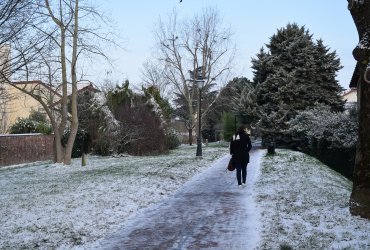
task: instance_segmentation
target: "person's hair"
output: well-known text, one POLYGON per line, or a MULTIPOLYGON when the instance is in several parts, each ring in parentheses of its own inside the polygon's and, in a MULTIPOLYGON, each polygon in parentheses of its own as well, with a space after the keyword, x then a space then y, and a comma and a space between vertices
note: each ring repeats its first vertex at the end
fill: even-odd
POLYGON ((237 130, 236 132, 239 133, 245 133, 246 126, 244 125, 240 125, 237 130))

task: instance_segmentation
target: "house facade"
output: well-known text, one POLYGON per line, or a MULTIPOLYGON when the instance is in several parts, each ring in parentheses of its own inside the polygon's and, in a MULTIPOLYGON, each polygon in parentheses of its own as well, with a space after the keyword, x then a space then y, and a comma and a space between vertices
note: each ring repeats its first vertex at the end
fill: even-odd
POLYGON ((357 88, 353 87, 352 88, 346 91, 342 94, 342 100, 346 101, 345 108, 349 108, 354 106, 357 105, 357 88))
POLYGON ((6 103, 8 100, 8 96, 9 98, 6 88, 6 79, 9 75, 8 70, 9 68, 8 61, 10 53, 10 46, 8 45, 0 45, 0 134, 2 133, 6 130, 7 124, 7 117, 5 109, 6 107, 6 103))
MULTIPOLYGON (((5 106, 5 113, 7 117, 7 129, 16 122, 18 118, 27 118, 30 114, 32 110, 39 111, 43 110, 41 105, 35 99, 16 88, 11 86, 12 85, 7 85, 7 91, 9 95, 10 99, 5 106)), ((43 83, 40 81, 27 81, 23 82, 19 82, 13 83, 23 89, 27 89, 28 90, 32 89, 36 92, 41 92, 41 88, 43 88, 43 83)))
MULTIPOLYGON (((14 86, 7 84, 6 89, 8 93, 9 98, 4 107, 3 115, 5 119, 4 126, 4 130, 0 133, 6 133, 11 126, 16 122, 18 118, 28 118, 32 111, 45 112, 41 104, 35 99, 28 94, 24 93, 22 90, 32 93, 42 98, 44 102, 51 106, 57 106, 62 98, 61 89, 50 86, 39 80, 33 81, 21 81, 12 83, 14 86)), ((78 91, 89 90, 98 91, 91 82, 87 81, 78 84, 78 91)), ((68 90, 68 96, 72 92, 70 87, 68 90)))

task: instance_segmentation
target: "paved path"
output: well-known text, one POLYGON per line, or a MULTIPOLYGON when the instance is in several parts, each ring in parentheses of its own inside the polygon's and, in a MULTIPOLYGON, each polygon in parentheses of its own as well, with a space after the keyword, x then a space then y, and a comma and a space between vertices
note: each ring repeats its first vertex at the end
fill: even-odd
POLYGON ((263 150, 251 150, 251 162, 248 166, 247 188, 238 189, 236 180, 235 172, 225 172, 229 156, 225 156, 217 161, 208 169, 194 177, 172 196, 166 199, 159 204, 146 209, 137 216, 127 221, 120 230, 113 235, 101 241, 98 249, 188 249, 254 249, 258 241, 258 210, 253 199, 253 186, 259 172, 259 163, 263 150))

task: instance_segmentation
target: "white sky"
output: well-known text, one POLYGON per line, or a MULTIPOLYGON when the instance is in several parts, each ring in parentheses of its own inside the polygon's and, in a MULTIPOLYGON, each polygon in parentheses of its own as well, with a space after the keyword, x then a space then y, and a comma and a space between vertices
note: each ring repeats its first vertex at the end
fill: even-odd
MULTIPOLYGON (((339 73, 337 78, 341 86, 347 89, 355 65, 355 61, 352 56, 352 51, 358 41, 358 35, 347 5, 347 0, 327 0, 323 1, 315 0, 257 0, 185 0, 181 3, 177 0, 167 0, 147 1, 139 0, 134 1, 108 0, 98 3, 115 22, 116 31, 120 33, 124 40, 121 44, 124 49, 117 49, 110 52, 113 58, 115 67, 111 76, 115 80, 121 82, 128 78, 132 84, 140 85, 141 76, 140 72, 143 62, 150 58, 154 47, 153 31, 160 16, 164 21, 174 8, 182 18, 190 18, 205 7, 213 7, 217 9, 223 19, 223 24, 231 27, 235 43, 238 49, 235 72, 232 76, 244 76, 252 80, 251 63, 251 58, 255 56, 259 50, 279 28, 285 27, 289 23, 296 23, 300 26, 304 25, 313 35, 314 39, 323 39, 325 45, 336 51, 341 61, 343 68, 339 73)), ((105 76, 104 72, 113 70, 107 65, 96 64, 100 69, 94 69, 91 79, 98 84, 105 76)))

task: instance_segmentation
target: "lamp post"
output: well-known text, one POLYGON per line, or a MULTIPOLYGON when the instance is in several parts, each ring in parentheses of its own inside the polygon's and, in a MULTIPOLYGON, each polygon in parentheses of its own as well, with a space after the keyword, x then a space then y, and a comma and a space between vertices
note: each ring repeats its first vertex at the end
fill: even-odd
POLYGON ((198 157, 202 157, 202 143, 201 136, 202 138, 201 131, 201 95, 203 86, 205 81, 200 77, 198 77, 197 81, 196 79, 196 84, 198 88, 199 93, 198 110, 198 130, 197 143, 197 147, 196 156, 198 157))

